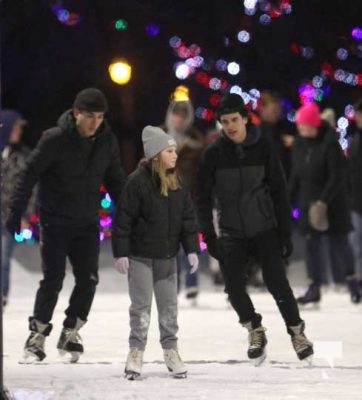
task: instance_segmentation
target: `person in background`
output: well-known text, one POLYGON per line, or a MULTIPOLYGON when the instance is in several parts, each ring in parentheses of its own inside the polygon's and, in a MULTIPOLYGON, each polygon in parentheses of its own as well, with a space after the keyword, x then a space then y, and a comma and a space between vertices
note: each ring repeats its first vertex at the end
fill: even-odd
POLYGON ((30 334, 25 344, 24 355, 26 359, 41 361, 47 356, 44 350, 45 339, 52 330, 51 321, 65 275, 66 261, 68 257, 72 266, 75 279, 75 286, 71 295, 57 346, 60 354, 69 353, 72 362, 76 362, 84 350, 79 333, 80 328, 85 324, 92 305, 98 282, 99 245, 99 221, 98 214, 100 198, 100 186, 104 184, 112 199, 116 204, 124 184, 124 174, 121 164, 118 143, 104 117, 108 107, 106 98, 102 92, 94 88, 88 88, 81 91, 76 95, 72 109, 67 111, 59 118, 57 126, 44 132, 38 144, 29 157, 15 184, 10 203, 10 210, 6 225, 12 235, 20 231, 20 222, 34 186, 38 182, 38 199, 40 215, 40 246, 43 277, 36 295, 33 314, 29 319, 30 334))
POLYGON ((356 102, 354 106, 355 114, 355 128, 351 143, 348 151, 349 163, 349 177, 351 200, 352 216, 352 220, 354 228, 354 232, 352 232, 352 241, 356 264, 356 271, 360 286, 362 289, 362 98, 356 102))
POLYGON ((299 135, 293 146, 293 169, 290 181, 290 192, 292 198, 297 196, 301 213, 299 223, 302 232, 306 237, 306 262, 308 274, 311 282, 305 294, 297 299, 299 304, 318 303, 321 299, 321 273, 325 259, 322 255, 323 236, 327 234, 331 257, 340 260, 340 264, 344 264, 344 274, 352 302, 357 304, 361 298, 356 279, 353 253, 348 238, 348 234, 352 229, 347 188, 347 163, 335 133, 328 123, 322 121, 318 107, 314 102, 298 108, 296 115, 296 123, 299 135))
MULTIPOLYGON (((2 241, 2 281, 3 285, 2 289, 3 301, 3 306, 7 305, 10 286, 10 265, 14 249, 16 242, 13 235, 8 232, 4 224, 9 215, 11 200, 10 198, 16 181, 19 176, 21 170, 25 167, 25 162, 31 151, 22 143, 22 138, 24 127, 26 122, 19 112, 13 110, 2 110, 0 113, 1 135, 2 173, 1 181, 2 199, 1 208, 3 226, 1 227, 2 241)), ((23 215, 21 221, 21 229, 28 227, 25 216, 30 214, 32 211, 33 203, 30 203, 27 209, 26 215, 23 215)))
POLYGON ((280 96, 276 93, 268 91, 261 92, 259 114, 261 122, 260 123, 260 130, 269 137, 271 138, 281 162, 287 179, 288 181, 291 171, 291 148, 294 140, 294 136, 291 133, 286 123, 282 117, 282 108, 280 96))
POLYGON ((267 288, 272 295, 282 317, 296 353, 300 360, 310 358, 313 353, 313 346, 304 333, 305 325, 300 316, 296 300, 287 278, 283 258, 289 258, 293 249, 291 238, 291 213, 284 173, 279 160, 269 139, 253 124, 248 121, 248 111, 241 97, 236 94, 226 94, 220 101, 217 107, 216 116, 222 127, 222 135, 204 151, 198 178, 198 209, 199 219, 204 237, 211 255, 219 259, 225 282, 225 290, 232 306, 238 315, 240 323, 249 331, 248 358, 257 366, 265 359, 265 351, 267 340, 261 314, 257 313, 246 288, 248 259, 252 256, 258 256, 261 261, 263 276, 267 288), (220 232, 218 238, 213 221, 214 197, 217 199, 220 232))
MULTIPOLYGON (((174 138, 177 144, 177 151, 178 155, 177 162, 177 168, 180 178, 189 189, 193 200, 195 196, 197 179, 197 173, 202 152, 206 144, 206 140, 203 134, 193 126, 194 116, 194 110, 191 101, 187 101, 171 101, 166 114, 165 122, 161 127, 164 131, 174 138)), ((186 278, 185 282, 186 290, 186 297, 195 304, 199 291, 199 277, 198 273, 190 274, 190 267, 184 250, 181 248, 177 257, 178 273, 178 284, 180 288, 181 275, 182 271, 186 271, 186 278)))
POLYGON ((177 177, 177 163, 176 142, 159 127, 147 126, 143 130, 142 136, 146 161, 133 173, 129 176, 116 213, 112 238, 116 269, 121 273, 128 273, 129 293, 131 301, 130 312, 130 331, 129 344, 130 348, 125 367, 126 378, 133 380, 141 374, 144 352, 146 345, 151 313, 152 296, 154 292, 157 305, 161 344, 166 365, 175 377, 186 377, 187 370, 179 355, 176 335, 178 330, 177 315, 177 277, 176 256, 182 243, 190 266, 190 274, 195 274, 199 263, 197 254, 199 247, 196 217, 189 191, 177 177))

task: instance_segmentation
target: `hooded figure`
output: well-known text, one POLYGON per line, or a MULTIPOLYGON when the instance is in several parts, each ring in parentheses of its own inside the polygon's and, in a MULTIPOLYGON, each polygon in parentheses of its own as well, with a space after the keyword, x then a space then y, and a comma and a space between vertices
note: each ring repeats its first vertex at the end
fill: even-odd
MULTIPOLYGON (((19 112, 12 110, 2 110, 0 114, 1 133, 0 137, 2 160, 2 201, 1 205, 2 221, 4 222, 9 214, 9 208, 11 203, 10 199, 11 193, 14 187, 14 183, 18 177, 21 171, 25 166, 26 159, 30 153, 29 149, 21 144, 21 139, 23 128, 25 121, 19 112)), ((6 304, 9 290, 9 281, 10 261, 12 257, 15 244, 13 236, 2 227, 2 263, 3 291, 4 305, 6 304)), ((27 210, 29 214, 33 208, 31 203, 27 210)))
POLYGON ((161 126, 164 131, 173 137, 177 144, 178 159, 177 162, 177 168, 182 179, 189 188, 192 195, 195 195, 197 175, 197 172, 201 155, 206 143, 203 134, 193 126, 194 116, 194 110, 190 101, 172 101, 167 110, 165 123, 161 126))

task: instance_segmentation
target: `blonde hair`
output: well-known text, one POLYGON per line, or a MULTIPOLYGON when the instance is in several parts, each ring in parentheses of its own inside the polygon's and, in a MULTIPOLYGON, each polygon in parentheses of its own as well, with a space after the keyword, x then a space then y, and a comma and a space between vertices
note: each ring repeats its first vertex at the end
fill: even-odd
POLYGON ((158 176, 160 180, 160 191, 163 196, 168 197, 168 190, 176 190, 180 188, 180 185, 177 173, 175 169, 170 170, 166 169, 162 161, 160 153, 152 159, 152 172, 154 176, 158 176))

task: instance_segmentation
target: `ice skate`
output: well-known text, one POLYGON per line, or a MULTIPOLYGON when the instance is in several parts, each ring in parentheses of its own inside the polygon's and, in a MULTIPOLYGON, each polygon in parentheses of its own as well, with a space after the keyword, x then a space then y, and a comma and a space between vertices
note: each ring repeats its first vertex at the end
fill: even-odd
POLYGON ((139 348, 131 347, 129 353, 127 357, 125 368, 125 378, 129 380, 134 380, 138 378, 140 376, 142 368, 143 362, 143 357, 144 351, 137 349, 139 348))
POLYGON ((64 327, 61 333, 57 346, 60 355, 63 356, 68 353, 71 357, 70 362, 75 364, 79 359, 81 354, 83 354, 84 350, 81 337, 78 332, 81 327, 86 323, 78 318, 77 319, 76 324, 74 328, 68 328, 64 327))
POLYGON ((310 284, 306 292, 303 296, 297 298, 297 303, 302 306, 306 308, 313 309, 319 309, 319 305, 321 298, 320 290, 319 286, 318 286, 314 284, 310 284))
POLYGON ((357 304, 361 302, 361 295, 357 279, 354 277, 347 277, 346 283, 347 282, 348 289, 350 293, 351 302, 355 304, 357 304))
POLYGON ((180 356, 178 352, 178 350, 173 348, 174 349, 164 349, 164 359, 167 367, 174 377, 175 378, 182 379, 187 377, 187 369, 180 356))
POLYGON ((249 322, 242 325, 247 328, 249 332, 249 345, 247 353, 249 359, 252 363, 256 367, 262 364, 266 358, 266 351, 267 339, 265 333, 266 329, 262 326, 255 328, 252 327, 252 323, 249 322))
POLYGON ((197 297, 198 299, 198 288, 196 287, 190 287, 186 289, 186 298, 189 302, 189 303, 192 307, 196 307, 198 304, 197 297))
POLYGON ((292 343, 295 350, 299 359, 304 361, 311 365, 314 352, 313 347, 313 343, 308 340, 304 333, 305 324, 303 320, 299 325, 293 326, 288 326, 288 333, 290 334, 292 343))
POLYGON ((42 323, 39 321, 34 319, 30 319, 29 327, 31 331, 30 335, 27 340, 24 347, 24 359, 20 362, 26 363, 39 362, 45 359, 46 355, 44 348, 45 339, 50 333, 52 329, 52 324, 48 323, 42 323))

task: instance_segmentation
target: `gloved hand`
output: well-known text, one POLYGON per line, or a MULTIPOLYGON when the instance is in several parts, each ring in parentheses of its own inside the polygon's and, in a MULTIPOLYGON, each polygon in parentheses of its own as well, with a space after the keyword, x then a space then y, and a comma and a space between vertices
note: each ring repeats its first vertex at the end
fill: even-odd
POLYGON ((222 259, 222 248, 219 237, 214 236, 216 237, 209 238, 205 238, 205 243, 206 241, 208 251, 211 256, 219 261, 222 259))
POLYGON ((187 255, 188 260, 191 267, 190 272, 190 274, 192 274, 196 272, 199 266, 199 259, 196 253, 191 253, 187 255))
POLYGON ((21 230, 21 216, 19 213, 12 211, 9 215, 5 223, 7 229, 13 237, 16 233, 19 234, 20 234, 21 230))
POLYGON ((120 257, 115 260, 115 268, 119 273, 123 274, 127 274, 129 269, 129 258, 127 257, 120 257))
POLYGON ((287 236, 280 238, 280 247, 281 253, 283 258, 289 258, 291 255, 293 251, 293 243, 291 239, 291 237, 287 236))

